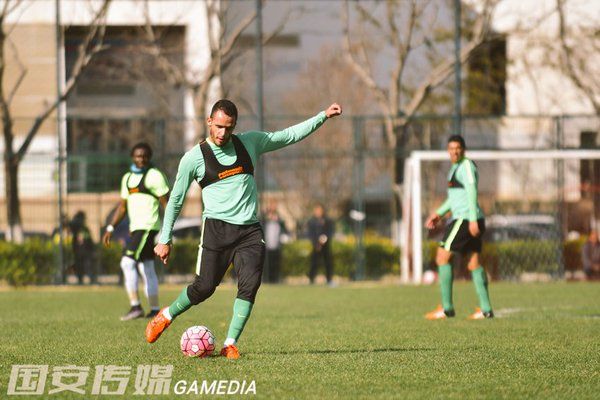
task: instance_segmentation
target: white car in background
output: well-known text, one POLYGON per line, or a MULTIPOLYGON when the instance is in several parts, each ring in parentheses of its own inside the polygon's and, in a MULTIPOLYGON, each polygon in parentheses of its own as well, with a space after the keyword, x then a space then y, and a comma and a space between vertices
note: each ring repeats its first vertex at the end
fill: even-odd
POLYGON ((546 214, 531 214, 499 215, 495 214, 486 217, 486 231, 484 235, 485 239, 492 241, 529 240, 555 240, 560 238, 561 233, 555 216, 546 214))
POLYGON ((173 227, 172 233, 173 241, 184 239, 195 239, 199 240, 200 238, 202 226, 202 217, 184 217, 182 218, 178 218, 173 227))

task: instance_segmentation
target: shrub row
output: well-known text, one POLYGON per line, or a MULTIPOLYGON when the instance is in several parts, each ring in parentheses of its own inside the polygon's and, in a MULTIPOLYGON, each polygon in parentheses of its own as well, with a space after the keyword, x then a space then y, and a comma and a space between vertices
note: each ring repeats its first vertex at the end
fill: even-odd
POLYGON ((20 286, 30 284, 45 284, 53 282, 54 278, 55 266, 57 263, 57 255, 55 246, 50 241, 32 240, 27 241, 23 244, 13 244, 8 242, 0 241, 0 280, 4 280, 13 286, 20 286))
MULTIPOLYGON (((49 241, 29 241, 20 245, 0 241, 0 279, 14 286, 49 283, 54 282, 59 249, 49 241)), ((366 255, 365 275, 368 279, 399 271, 399 250, 392 245, 389 239, 368 235, 364 243, 366 255)), ((282 267, 281 276, 300 276, 309 273, 311 246, 309 240, 299 240, 284 245, 282 255, 282 267)), ((198 241, 193 239, 176 241, 166 273, 194 273, 198 250, 198 241)), ((343 242, 335 241, 332 247, 334 263, 334 274, 354 278, 356 274, 355 267, 355 243, 351 240, 343 242)), ((108 248, 97 246, 94 256, 98 274, 116 274, 120 272, 120 261, 122 249, 117 243, 108 248)), ((72 259, 70 249, 65 250, 67 261, 72 259)))
MULTIPOLYGON (((517 240, 503 242, 485 243, 480 258, 481 262, 495 279, 517 278, 523 273, 540 273, 555 274, 560 271, 561 258, 559 241, 539 240, 517 240)), ((562 258, 565 270, 573 271, 582 269, 581 253, 585 238, 575 239, 562 243, 562 258)), ((435 253, 438 246, 438 242, 428 242, 424 248, 424 258, 433 262, 435 258, 435 253)))
MULTIPOLYGON (((481 261, 495 278, 514 278, 524 272, 554 273, 559 270, 559 255, 556 242, 546 241, 510 241, 512 242, 486 243, 481 256, 481 261)), ((22 244, 14 244, 0 241, 0 279, 14 286, 30 284, 45 284, 54 282, 58 255, 57 247, 49 241, 30 240, 22 244)), ((399 249, 393 246, 389 239, 367 234, 364 241, 366 257, 365 264, 365 278, 376 279, 389 273, 398 273, 400 253, 399 249)), ((298 240, 284 245, 282 255, 282 267, 281 276, 302 276, 308 273, 310 265, 311 246, 309 240, 298 240)), ((198 241, 192 239, 176 241, 166 273, 194 273, 198 249, 198 241)), ((354 279, 357 275, 355 268, 356 243, 352 240, 333 242, 332 249, 334 264, 334 274, 354 279)), ((116 243, 107 249, 99 245, 94 256, 98 267, 97 272, 103 274, 116 274, 120 272, 119 262, 122 250, 116 243)), ((585 239, 565 242, 563 248, 563 257, 567 271, 581 269, 581 249, 585 239)), ((427 242, 424 247, 424 258, 433 264, 437 242, 427 242)), ((66 252, 67 259, 72 259, 68 248, 66 252)))

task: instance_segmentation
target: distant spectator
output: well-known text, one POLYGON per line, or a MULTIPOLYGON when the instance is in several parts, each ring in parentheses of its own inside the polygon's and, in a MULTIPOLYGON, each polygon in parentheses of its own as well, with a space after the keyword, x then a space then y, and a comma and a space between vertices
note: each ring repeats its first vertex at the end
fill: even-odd
POLYGON ((331 244, 335 229, 333 221, 327 217, 324 207, 320 204, 316 204, 313 209, 313 216, 308 222, 308 236, 311 241, 312 246, 311 263, 309 274, 310 283, 313 284, 316 276, 319 259, 324 261, 327 282, 331 287, 333 284, 332 278, 333 274, 333 262, 331 254, 331 244))
POLYGON ((583 246, 582 255, 583 268, 587 279, 596 279, 600 277, 600 242, 597 231, 592 230, 589 235, 587 240, 583 246))
POLYGON ((60 235, 61 227, 62 225, 62 235, 63 245, 71 245, 72 239, 70 228, 70 223, 67 216, 65 214, 61 214, 61 226, 55 227, 51 233, 51 237, 54 244, 58 246, 61 240, 60 235))
POLYGON ((288 234, 284 224, 277 211, 275 203, 270 203, 267 209, 263 221, 263 226, 266 249, 266 260, 265 267, 263 271, 263 281, 270 283, 278 283, 280 279, 282 245, 286 240, 288 234))
POLYGON ((86 214, 82 211, 78 211, 74 216, 69 225, 72 236, 72 247, 74 260, 73 265, 74 271, 78 279, 78 284, 83 284, 83 279, 84 275, 89 275, 91 283, 95 283, 96 279, 94 259, 94 244, 89 229, 86 224, 86 214))
MULTIPOLYGON (((68 251, 59 251, 58 248, 61 244, 61 229, 62 231, 62 246, 63 250, 64 250, 72 246, 72 234, 70 228, 70 223, 68 218, 66 214, 61 214, 61 218, 60 225, 54 228, 51 234, 51 239, 54 245, 57 249, 55 253, 56 257, 63 256, 62 265, 70 267, 72 266, 72 252, 68 251)), ((63 280, 62 283, 65 283, 66 276, 62 276, 63 280)), ((58 258, 56 260, 57 263, 62 263, 58 258)))

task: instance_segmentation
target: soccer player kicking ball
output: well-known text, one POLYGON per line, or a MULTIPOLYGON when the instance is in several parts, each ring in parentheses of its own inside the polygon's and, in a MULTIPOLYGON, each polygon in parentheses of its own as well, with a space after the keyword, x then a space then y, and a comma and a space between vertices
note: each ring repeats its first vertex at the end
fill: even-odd
POLYGON ((170 306, 165 308, 146 326, 146 338, 149 343, 154 343, 177 316, 210 297, 220 283, 229 265, 233 262, 238 279, 238 293, 233 305, 233 315, 221 354, 229 359, 240 358, 236 344, 250 315, 261 280, 265 251, 263 232, 257 215, 258 205, 257 189, 254 177, 254 168, 261 154, 279 149, 300 141, 315 131, 329 118, 342 114, 342 107, 335 103, 315 116, 299 124, 280 131, 270 132, 251 131, 233 135, 238 115, 237 108, 231 101, 223 99, 215 103, 206 121, 209 129, 209 137, 186 153, 181 159, 176 179, 165 213, 161 236, 153 251, 166 264, 170 256, 172 227, 182 208, 187 191, 192 181, 196 181, 202 189, 203 213, 203 224, 194 281, 182 291, 178 297, 170 306))
POLYGON ((487 276, 484 268, 480 264, 479 256, 482 248, 481 236, 485 230, 485 219, 477 201, 478 172, 475 164, 465 156, 465 140, 459 135, 454 135, 449 138, 447 148, 452 165, 448 175, 448 193, 446 201, 427 219, 425 226, 429 229, 433 229, 440 223, 443 216, 450 210, 453 219, 448 226, 436 255, 442 300, 442 305, 435 310, 428 313, 424 316, 430 320, 444 319, 455 316, 455 312, 452 297, 453 275, 451 263, 452 252, 459 252, 467 256, 468 264, 479 300, 480 306, 468 319, 478 319, 493 318, 493 311, 489 300, 487 276))

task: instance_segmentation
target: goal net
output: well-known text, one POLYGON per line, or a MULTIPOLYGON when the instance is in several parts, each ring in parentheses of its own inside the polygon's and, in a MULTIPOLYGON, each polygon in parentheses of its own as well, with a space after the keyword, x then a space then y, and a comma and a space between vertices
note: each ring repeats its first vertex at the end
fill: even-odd
MULTIPOLYGON (((581 268, 581 248, 584 238, 600 219, 600 150, 470 151, 465 154, 477 164, 479 176, 478 201, 486 216, 486 230, 481 258, 482 262, 495 279, 557 278, 581 268)), ((424 270, 435 269, 435 253, 446 226, 430 233, 424 227, 425 220, 445 199, 447 192, 447 176, 450 166, 448 154, 444 151, 413 151, 405 163, 401 243, 402 248, 401 275, 403 282, 422 283, 424 270)), ((455 262, 461 262, 460 257, 455 257, 455 262)))

